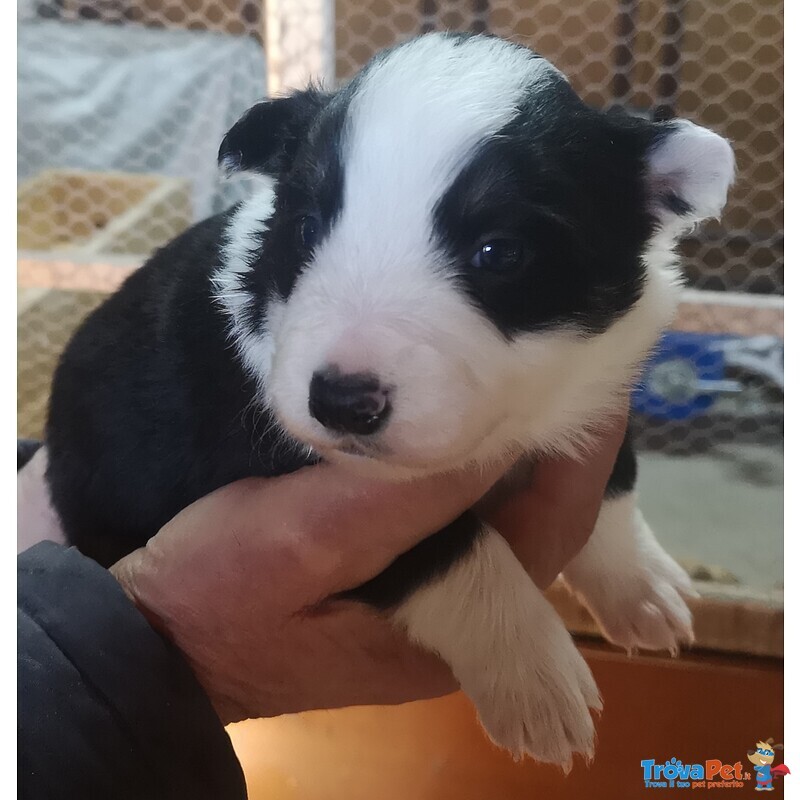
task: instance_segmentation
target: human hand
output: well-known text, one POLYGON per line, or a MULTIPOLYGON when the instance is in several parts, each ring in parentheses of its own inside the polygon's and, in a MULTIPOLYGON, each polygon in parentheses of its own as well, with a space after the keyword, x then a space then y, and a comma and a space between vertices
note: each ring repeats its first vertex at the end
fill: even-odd
POLYGON ((524 482, 515 486, 512 494, 504 493, 498 498, 486 497, 485 519, 507 539, 517 557, 540 588, 546 589, 565 567, 582 549, 595 527, 607 484, 627 429, 628 409, 626 405, 624 412, 611 419, 603 432, 597 436, 593 447, 582 460, 559 457, 539 460, 529 471, 524 482))
MULTIPOLYGON (((501 466, 396 484, 358 479, 332 465, 321 465, 275 479, 249 479, 220 489, 181 512, 148 543, 113 566, 111 571, 145 616, 181 649, 224 723, 311 709, 371 704, 393 704, 445 694, 458 688, 448 667, 434 655, 415 646, 381 614, 362 604, 332 597, 377 575, 396 557, 476 503, 505 472, 501 466)), ((487 507, 486 516, 505 536, 541 587, 547 584, 579 550, 591 532, 624 430, 622 422, 603 438, 602 447, 583 462, 543 461, 534 468, 531 481, 515 494, 487 507)))

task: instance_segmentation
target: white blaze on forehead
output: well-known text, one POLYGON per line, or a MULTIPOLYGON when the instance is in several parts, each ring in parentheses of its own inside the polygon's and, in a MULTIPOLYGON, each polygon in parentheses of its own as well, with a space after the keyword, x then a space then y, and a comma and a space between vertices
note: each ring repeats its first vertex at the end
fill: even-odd
POLYGON ((428 34, 380 57, 357 76, 344 124, 340 156, 343 175, 343 196, 340 212, 329 233, 315 249, 311 263, 300 273, 287 303, 276 338, 273 384, 275 408, 288 418, 290 405, 305 412, 311 373, 332 361, 347 371, 372 371, 395 388, 393 427, 403 448, 405 439, 427 439, 426 459, 430 460, 436 438, 442 441, 460 438, 452 430, 488 390, 508 348, 496 327, 454 288, 448 272, 438 269, 432 226, 434 208, 480 144, 516 117, 527 93, 540 82, 564 79, 553 67, 527 50, 488 36, 463 39, 428 34), (430 387, 442 385, 482 388, 486 391, 463 391, 461 412, 452 414, 433 431, 424 432, 420 419, 430 419, 441 406, 441 394, 430 387), (472 343, 474 359, 463 358, 465 343, 472 343))
POLYGON ((522 48, 488 36, 459 39, 430 34, 396 49, 367 69, 360 81, 349 108, 342 158, 344 171, 343 213, 330 238, 337 239, 337 230, 348 239, 358 230, 371 236, 360 236, 359 248, 369 248, 360 257, 403 262, 420 255, 416 247, 428 247, 431 211, 467 161, 472 150, 515 117, 526 91, 539 79, 561 75, 547 61, 522 48))

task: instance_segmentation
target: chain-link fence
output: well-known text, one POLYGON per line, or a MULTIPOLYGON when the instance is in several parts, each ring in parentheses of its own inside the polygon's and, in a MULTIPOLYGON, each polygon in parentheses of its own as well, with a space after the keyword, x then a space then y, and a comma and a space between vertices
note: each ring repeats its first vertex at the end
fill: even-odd
MULTIPOLYGON (((42 291, 49 271, 52 292, 92 291, 83 278, 74 286, 61 278, 95 273, 74 263, 136 263, 194 221, 229 205, 246 191, 242 186, 218 181, 215 152, 227 127, 258 97, 299 86, 319 74, 331 81, 345 81, 377 51, 420 32, 437 29, 488 31, 532 47, 566 73, 585 101, 600 107, 619 106, 638 114, 688 117, 729 137, 737 153, 738 177, 722 220, 699 227, 683 245, 688 283, 698 289, 746 293, 732 304, 721 301, 685 304, 678 325, 690 338, 666 340, 634 401, 645 445, 661 450, 692 451, 730 440, 779 441, 782 427, 782 161, 783 43, 782 6, 778 0, 373 0, 71 0, 18 0, 19 34, 18 246, 30 257, 20 275, 24 290, 42 291)), ((36 341, 21 363, 20 432, 37 434, 42 414, 25 421, 26 398, 48 390, 48 365, 72 321, 71 315, 41 313, 41 299, 21 306, 20 335, 36 341)), ((82 308, 97 295, 82 296, 75 301, 82 308)))
MULTIPOLYGON (((782 232, 782 5, 777 0, 611 0, 353 0, 261 3, 257 0, 26 0, 20 13, 20 87, 19 174, 23 182, 47 169, 147 173, 188 179, 194 219, 227 205, 237 194, 217 182, 213 157, 219 135, 247 105, 266 92, 302 84, 305 78, 326 69, 322 29, 335 25, 335 79, 345 80, 380 49, 426 29, 488 30, 534 48, 564 71, 587 102, 604 107, 619 105, 634 113, 686 116, 727 136, 735 144, 738 177, 722 221, 705 225, 684 244, 687 277, 697 288, 781 294, 783 289, 782 232), (262 45, 266 38, 273 74, 268 78, 262 45)), ((129 191, 104 179, 47 174, 28 190, 30 198, 22 212, 22 249, 62 249, 87 240, 87 226, 104 228, 117 213, 107 202, 109 192, 121 198, 125 206, 141 201, 142 181, 133 181, 129 191)), ((176 220, 165 224, 163 234, 188 223, 184 199, 176 194, 176 220)), ((155 232, 154 245, 164 238, 155 232)))
POLYGON ((264 17, 261 2, 240 0, 18 0, 18 248, 30 257, 20 264, 18 307, 18 430, 20 435, 41 436, 55 358, 79 322, 134 265, 195 221, 223 209, 245 195, 245 186, 220 182, 215 159, 220 140, 239 115, 267 92, 263 43, 264 17))
POLYGON ((524 44, 552 61, 566 75, 586 102, 599 107, 620 106, 634 113, 687 117, 715 130, 733 141, 738 165, 738 178, 721 223, 706 225, 685 243, 687 276, 697 288, 772 293, 783 292, 782 231, 782 138, 783 71, 782 3, 778 0, 580 0, 573 2, 549 0, 338 0, 336 20, 336 68, 339 79, 349 77, 376 51, 420 30, 445 29, 488 31, 524 44))

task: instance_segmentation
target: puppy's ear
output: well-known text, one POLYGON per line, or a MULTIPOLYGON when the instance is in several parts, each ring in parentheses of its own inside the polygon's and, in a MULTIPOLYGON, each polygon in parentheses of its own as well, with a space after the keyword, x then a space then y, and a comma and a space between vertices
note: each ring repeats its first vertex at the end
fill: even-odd
POLYGON ((647 157, 647 180, 653 211, 662 224, 684 228, 706 218, 719 217, 726 202, 728 190, 733 181, 735 173, 734 153, 729 142, 711 131, 685 120, 673 120, 655 125, 655 132, 647 157))
POLYGON ((226 176, 247 172, 276 177, 290 168, 298 148, 316 116, 328 101, 329 95, 315 89, 307 89, 286 97, 259 102, 245 113, 226 134, 218 152, 218 164, 226 176))

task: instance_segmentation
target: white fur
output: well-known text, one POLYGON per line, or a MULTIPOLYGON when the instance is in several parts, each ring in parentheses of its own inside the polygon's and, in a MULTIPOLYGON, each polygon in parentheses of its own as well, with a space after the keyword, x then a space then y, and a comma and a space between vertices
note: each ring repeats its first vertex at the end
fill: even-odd
MULTIPOLYGON (((715 133, 686 120, 679 120, 674 123, 678 129, 658 143, 649 156, 650 179, 656 187, 670 188, 692 208, 690 214, 682 219, 672 219, 671 224, 677 224, 679 229, 704 219, 719 217, 725 204, 728 191, 735 177, 735 158, 730 143, 715 133)), ((669 216, 668 212, 660 210, 661 216, 669 216)))
POLYGON ((222 246, 223 262, 212 277, 214 298, 228 315, 230 323, 229 334, 248 372, 262 384, 266 381, 271 365, 273 351, 271 335, 258 335, 248 331, 243 321, 246 306, 253 300, 242 286, 242 280, 249 270, 260 245, 260 237, 267 228, 269 220, 274 212, 275 193, 271 181, 244 202, 236 212, 226 232, 226 239, 222 246))
POLYGON ((510 345, 483 314, 464 302, 445 273, 409 262, 409 269, 381 269, 368 277, 311 267, 300 276, 288 303, 270 301, 266 337, 246 333, 240 320, 247 297, 240 284, 254 246, 255 236, 272 208, 274 194, 266 190, 243 204, 231 225, 224 263, 215 275, 217 297, 230 316, 232 337, 248 369, 265 388, 264 402, 274 408, 292 435, 355 467, 396 476, 454 468, 472 460, 489 461, 511 447, 575 453, 575 445, 585 444, 592 427, 598 426, 636 375, 639 363, 676 308, 679 282, 673 237, 659 233, 645 257, 648 269, 642 298, 602 336, 588 337, 569 330, 521 335, 510 345), (359 463, 358 457, 338 454, 329 432, 307 414, 308 387, 312 373, 330 361, 347 371, 379 370, 383 380, 396 387, 391 425, 381 442, 380 462, 359 463))
POLYGON ((487 461, 512 448, 576 452, 630 384, 642 359, 676 309, 678 278, 673 236, 655 238, 647 255, 648 269, 643 295, 635 307, 601 336, 590 337, 568 330, 518 336, 511 345, 483 314, 462 299, 431 240, 433 207, 468 159, 472 148, 505 124, 516 112, 522 94, 538 82, 564 78, 546 62, 500 40, 478 38, 460 43, 430 35, 395 51, 362 76, 351 106, 344 152, 345 190, 342 214, 296 284, 276 327, 271 324, 275 354, 266 401, 292 436, 313 446, 330 459, 348 462, 354 469, 396 477, 459 467, 470 460, 487 461), (366 443, 332 434, 308 414, 308 388, 313 372, 333 362, 343 371, 372 371, 394 389, 391 419, 381 435, 366 443))
MULTIPOLYGON (((232 336, 248 369, 262 384, 261 402, 271 407, 284 428, 295 438, 358 469, 392 478, 451 469, 470 461, 488 461, 513 448, 575 454, 632 383, 643 358, 676 309, 680 278, 673 247, 687 220, 662 211, 662 224, 643 255, 646 268, 644 291, 638 302, 603 335, 589 337, 569 329, 518 335, 510 344, 486 317, 461 297, 431 240, 433 207, 476 147, 515 115, 522 95, 540 83, 565 80, 549 63, 501 40, 481 37, 460 41, 429 34, 394 50, 360 74, 344 131, 344 196, 341 214, 286 300, 269 300, 264 336, 247 333, 240 319, 247 296, 241 289, 241 278, 251 260, 257 233, 273 210, 274 195, 267 190, 241 206, 230 227, 224 262, 215 278, 219 299, 231 319, 232 336), (313 373, 331 363, 345 372, 374 372, 394 390, 390 423, 368 442, 333 434, 308 414, 308 389, 313 373)), ((695 208, 695 215, 718 213, 733 174, 732 154, 727 141, 690 123, 680 123, 649 155, 650 180, 669 185, 695 208)))
POLYGON ((635 493, 605 501, 601 510, 594 532, 583 549, 562 573, 566 582, 579 596, 598 622, 606 638, 630 651, 639 648, 669 651, 675 655, 681 643, 691 643, 693 639, 691 614, 683 598, 696 596, 687 574, 660 546, 637 506, 635 493))
POLYGON ((346 173, 342 215, 314 262, 347 284, 369 284, 381 272, 388 272, 393 278, 415 283, 437 258, 431 244, 432 209, 463 167, 472 150, 515 117, 524 93, 543 80, 564 80, 549 63, 524 50, 497 39, 477 38, 461 42, 434 35, 413 40, 378 62, 360 78, 359 86, 351 103, 343 155, 346 173))
POLYGON ((431 35, 411 42, 378 62, 362 77, 351 104, 343 155, 346 173, 342 213, 330 235, 316 251, 312 264, 297 281, 279 327, 274 329, 276 354, 267 400, 289 432, 335 458, 357 464, 355 456, 341 454, 341 450, 364 443, 333 441, 330 433, 307 413, 308 384, 314 371, 332 362, 344 371, 378 371, 383 382, 395 387, 391 424, 379 441, 380 464, 373 459, 363 469, 397 475, 451 468, 465 462, 502 423, 505 409, 492 401, 507 394, 511 384, 508 366, 517 364, 494 325, 462 300, 443 268, 432 242, 432 209, 475 147, 515 116, 523 92, 539 80, 564 80, 553 67, 530 52, 495 39, 479 38, 461 42, 431 35))
POLYGON ((600 424, 635 377, 639 364, 661 330, 669 321, 677 304, 679 279, 671 243, 655 243, 647 255, 648 269, 643 294, 634 307, 601 336, 588 337, 571 330, 520 335, 510 344, 484 315, 464 301, 446 274, 431 267, 431 262, 384 266, 369 276, 331 268, 328 250, 298 280, 275 333, 275 351, 268 402, 294 437, 312 444, 330 458, 348 462, 355 468, 396 476, 456 468, 471 460, 488 461, 513 448, 575 453, 575 445, 585 444, 590 430, 600 424), (395 387, 392 417, 375 450, 368 462, 336 450, 341 442, 307 413, 308 386, 313 372, 331 361, 345 371, 377 371, 384 382, 395 387))
POLYGON ((573 752, 591 760, 594 748, 594 731, 589 709, 600 710, 602 703, 592 675, 561 621, 514 556, 505 540, 490 528, 476 542, 470 554, 455 564, 442 578, 421 588, 402 603, 393 616, 416 642, 441 655, 453 670, 454 676, 475 705, 482 724, 493 741, 519 757, 526 755, 570 768, 573 752))
MULTIPOLYGON (((540 81, 564 79, 548 63, 498 40, 479 38, 460 43, 429 35, 393 52, 360 76, 344 133, 344 195, 342 212, 285 301, 270 300, 263 339, 243 334, 241 278, 251 254, 255 232, 272 209, 272 196, 252 200, 237 213, 217 281, 220 300, 231 317, 233 334, 248 369, 262 381, 262 398, 292 436, 354 469, 394 478, 455 468, 472 461, 487 462, 512 449, 576 453, 628 389, 640 363, 677 306, 679 278, 674 246, 686 220, 663 211, 660 226, 643 255, 646 274, 641 299, 603 334, 591 337, 570 329, 519 335, 510 342, 455 288, 431 240, 433 207, 476 147, 513 117, 523 91, 540 81), (308 414, 308 391, 312 374, 331 363, 345 372, 372 371, 393 388, 391 417, 383 431, 366 442, 333 435, 308 414)), ((394 616, 415 639, 443 656, 474 703, 492 739, 515 752, 566 765, 574 751, 590 757, 594 734, 588 708, 600 706, 596 686, 561 622, 497 533, 489 531, 464 560, 405 600, 394 616)), ((586 600, 611 638, 624 646, 674 647, 691 636, 691 621, 680 594, 690 592, 685 575, 659 547, 629 498, 605 504, 592 541, 566 570, 570 583, 586 600)), ((727 142, 684 125, 650 153, 650 179, 661 189, 667 183, 701 215, 719 213, 732 172, 727 142)))

